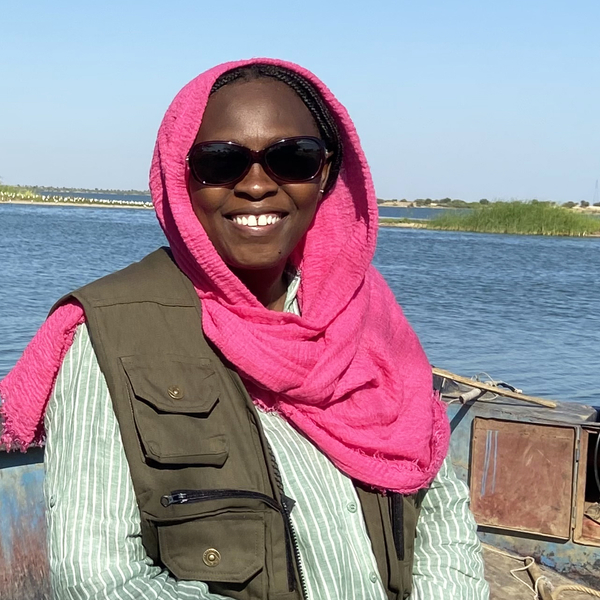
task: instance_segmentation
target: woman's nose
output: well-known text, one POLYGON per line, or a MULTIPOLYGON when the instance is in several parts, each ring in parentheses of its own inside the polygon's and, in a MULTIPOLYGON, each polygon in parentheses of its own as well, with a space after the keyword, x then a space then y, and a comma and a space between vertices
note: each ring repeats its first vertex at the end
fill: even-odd
POLYGON ((265 197, 271 196, 277 193, 279 186, 276 182, 267 175, 261 164, 254 163, 244 178, 236 184, 234 190, 236 194, 245 196, 252 200, 260 200, 265 197))

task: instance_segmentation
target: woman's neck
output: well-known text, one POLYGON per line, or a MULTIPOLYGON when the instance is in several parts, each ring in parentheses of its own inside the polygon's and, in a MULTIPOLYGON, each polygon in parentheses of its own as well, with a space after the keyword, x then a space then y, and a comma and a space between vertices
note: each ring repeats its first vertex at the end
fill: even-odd
POLYGON ((284 308, 288 284, 287 278, 284 273, 284 265, 270 269, 250 270, 243 270, 231 269, 234 273, 257 299, 264 306, 268 309, 281 312, 284 308))

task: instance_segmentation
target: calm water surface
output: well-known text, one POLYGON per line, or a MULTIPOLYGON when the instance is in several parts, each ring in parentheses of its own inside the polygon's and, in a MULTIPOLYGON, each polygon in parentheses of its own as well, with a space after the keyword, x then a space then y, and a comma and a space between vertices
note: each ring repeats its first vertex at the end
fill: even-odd
MULTIPOLYGON (((600 405, 600 240, 493 235, 382 228, 375 261, 420 337, 432 363, 467 376, 484 371, 534 395, 600 405)), ((68 291, 137 260, 165 241, 152 211, 117 209, 0 205, 0 378, 12 367, 54 302, 68 291)))
POLYGON ((419 219, 428 220, 436 218, 446 213, 450 212, 454 214, 470 212, 471 209, 449 209, 439 208, 417 207, 396 207, 378 206, 379 217, 407 218, 410 219, 419 219))

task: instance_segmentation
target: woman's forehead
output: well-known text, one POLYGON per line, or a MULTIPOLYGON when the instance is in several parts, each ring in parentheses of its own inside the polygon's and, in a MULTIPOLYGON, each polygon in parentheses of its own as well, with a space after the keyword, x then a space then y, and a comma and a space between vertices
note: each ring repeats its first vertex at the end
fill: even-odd
POLYGON ((209 98, 196 141, 223 139, 244 143, 254 138, 259 138, 264 142, 266 138, 279 139, 285 137, 301 135, 311 135, 320 137, 318 128, 312 114, 294 90, 284 83, 270 78, 261 78, 253 80, 232 83, 221 88, 209 98))

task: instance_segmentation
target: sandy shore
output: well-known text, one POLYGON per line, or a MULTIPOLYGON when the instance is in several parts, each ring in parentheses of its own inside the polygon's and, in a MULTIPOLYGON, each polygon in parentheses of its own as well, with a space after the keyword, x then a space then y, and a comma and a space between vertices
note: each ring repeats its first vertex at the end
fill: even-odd
POLYGON ((384 207, 407 208, 416 208, 439 209, 451 209, 456 208, 451 206, 437 205, 424 205, 418 206, 411 201, 385 201, 378 203, 378 207, 384 207))
POLYGON ((31 205, 53 207, 59 206, 97 208, 126 209, 140 209, 145 210, 154 208, 151 206, 147 206, 140 203, 133 204, 112 204, 93 202, 66 202, 19 200, 8 200, 0 199, 0 204, 8 204, 31 205))
POLYGON ((571 209, 575 212, 586 214, 599 215, 600 213, 600 206, 598 206, 580 207, 576 206, 571 209))
POLYGON ((409 228, 424 229, 428 228, 426 222, 398 222, 396 223, 389 221, 390 217, 385 217, 382 219, 389 219, 382 222, 382 220, 380 217, 379 226, 382 227, 409 228))

